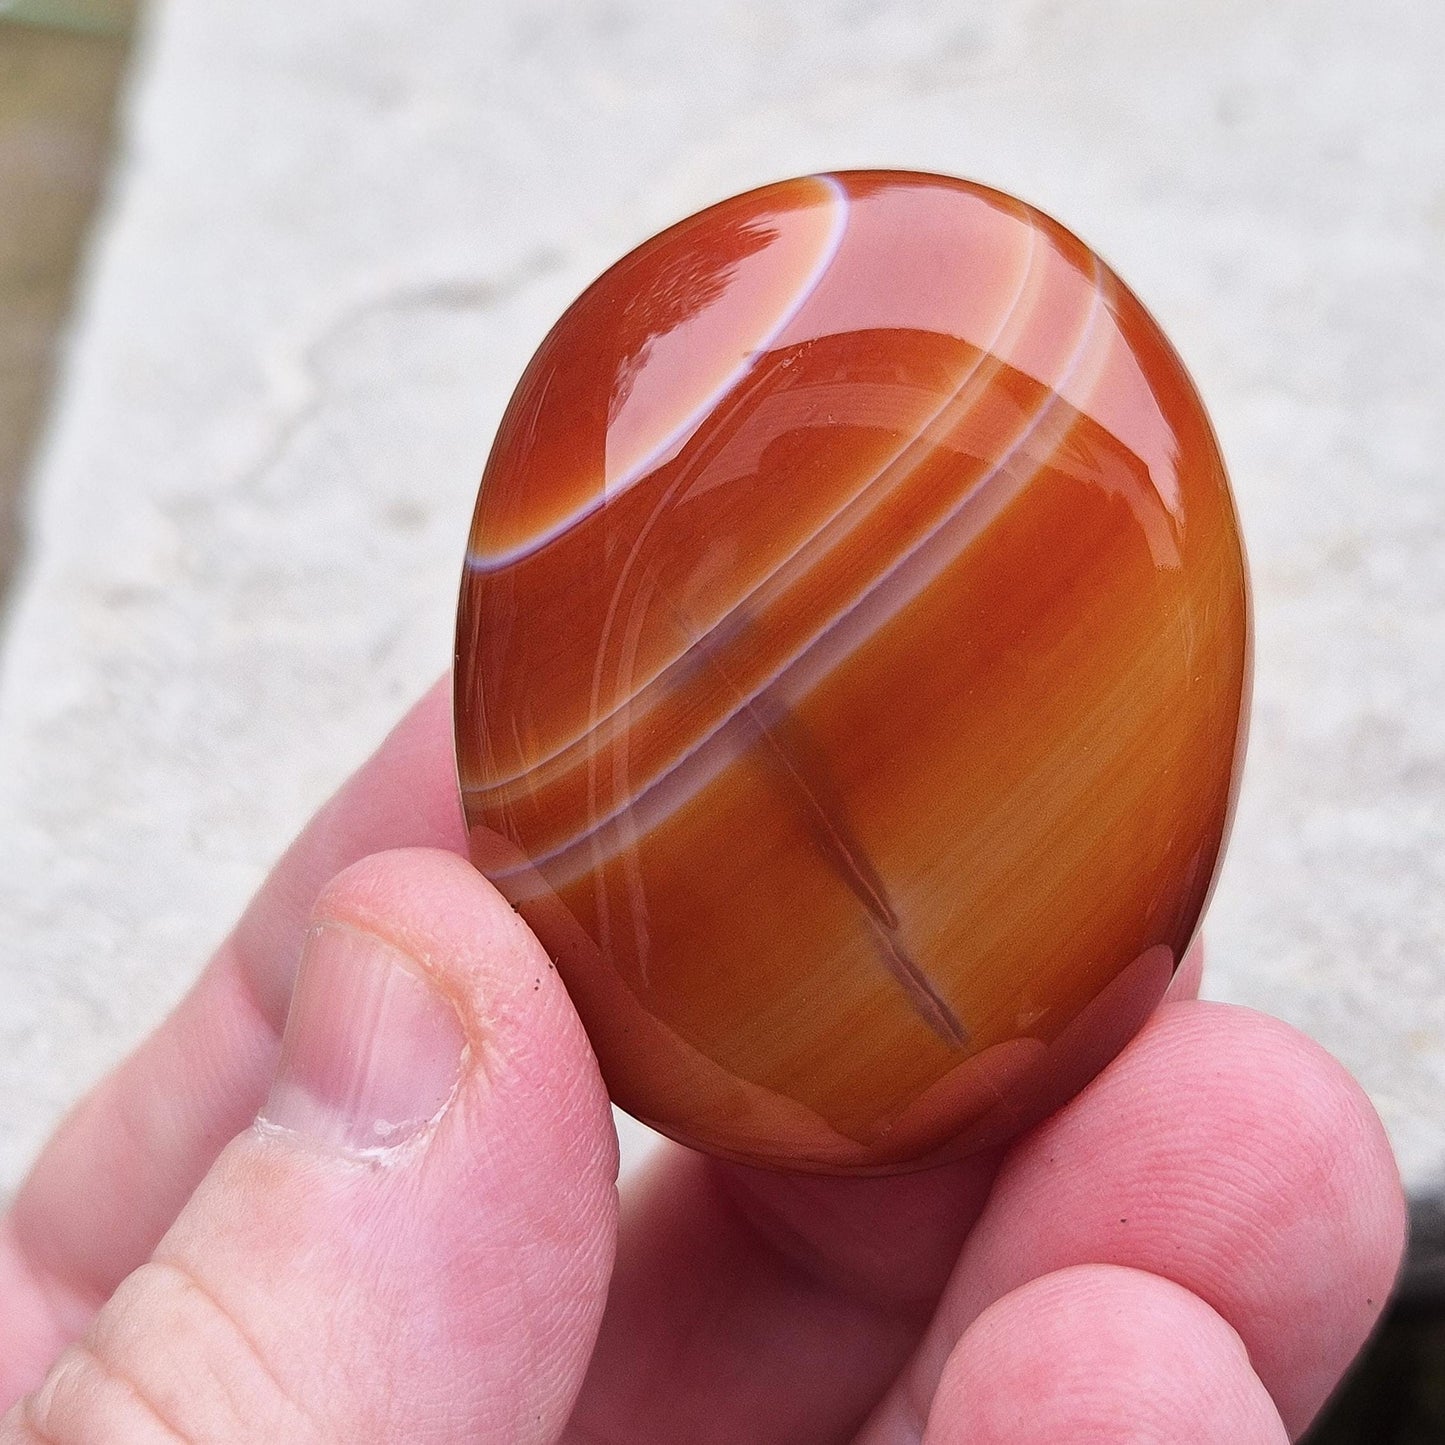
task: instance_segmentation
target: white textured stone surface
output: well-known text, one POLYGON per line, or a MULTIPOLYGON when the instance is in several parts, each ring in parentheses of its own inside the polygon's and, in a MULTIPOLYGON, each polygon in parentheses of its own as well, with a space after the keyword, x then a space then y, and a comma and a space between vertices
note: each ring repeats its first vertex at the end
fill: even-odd
POLYGON ((447 660, 459 551, 490 432, 520 367, 561 305, 605 263, 661 224, 723 194, 787 173, 869 163, 947 170, 1013 189, 1055 213, 1109 256, 1170 330, 1202 386, 1232 463, 1257 581, 1258 681, 1252 752, 1233 851, 1212 915, 1212 990, 1284 1014, 1345 1058, 1374 1093, 1417 1193, 1437 1186, 1445 1159, 1445 123, 1440 118, 1445 6, 1417 3, 1260 5, 1254 0, 1069 4, 603 3, 174 0, 155 12, 110 217, 102 232, 33 508, 29 567, 14 603, 0 687, 0 1186, 14 1180, 59 1109, 167 1008, 286 838, 447 660))

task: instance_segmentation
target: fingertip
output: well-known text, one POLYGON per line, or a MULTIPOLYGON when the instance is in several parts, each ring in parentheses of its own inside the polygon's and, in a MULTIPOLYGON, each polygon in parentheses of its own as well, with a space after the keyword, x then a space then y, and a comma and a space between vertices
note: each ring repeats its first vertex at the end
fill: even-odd
POLYGON ((446 926, 458 910, 496 921, 513 910, 465 858, 443 848, 419 846, 389 849, 369 854, 340 869, 320 890, 312 909, 313 919, 335 918, 386 931, 395 927, 446 926))
POLYGON ((1184 1000, 1163 1004, 1127 1050, 1083 1094, 1024 1141, 1006 1167, 978 1236, 982 1297, 992 1299, 1025 1276, 1093 1259, 1165 1274, 1198 1294, 1241 1334, 1289 1429, 1300 1431, 1325 1399, 1372 1329, 1398 1272, 1405 1236, 1405 1207, 1398 1172, 1382 1123, 1357 1081, 1319 1045, 1282 1021, 1237 1006, 1184 1000))
POLYGON ((1259 1202, 1276 1227, 1293 1217, 1308 1231, 1332 1225, 1342 1244, 1350 1244, 1378 1304, 1395 1278, 1406 1240, 1407 1206, 1396 1159, 1385 1126, 1364 1088, 1339 1060, 1308 1035, 1279 1018, 1243 1006, 1199 1001, 1168 1004, 1158 1018, 1158 1037, 1145 1037, 1138 1066, 1142 1086, 1156 1076, 1162 1105, 1183 1128, 1197 1129, 1207 1144, 1233 1142, 1240 1169, 1278 1170, 1282 1178, 1274 1197, 1259 1202))
POLYGON ((1058 1271, 1029 1282, 992 1304, 963 1334, 944 1368, 928 1414, 924 1445, 1049 1445, 1062 1440, 1074 1445, 1110 1445, 1124 1436, 1151 1445, 1285 1445, 1286 1431, 1237 1334, 1204 1302, 1173 1282, 1141 1271, 1088 1264, 1058 1271))

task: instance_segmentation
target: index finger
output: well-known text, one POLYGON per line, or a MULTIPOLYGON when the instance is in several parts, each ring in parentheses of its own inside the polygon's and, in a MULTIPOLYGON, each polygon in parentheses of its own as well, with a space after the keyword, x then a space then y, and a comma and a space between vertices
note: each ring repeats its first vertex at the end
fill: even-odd
POLYGON ((147 1257, 224 1146, 253 1120, 274 1071, 296 966, 311 906, 326 883, 349 864, 383 849, 417 845, 466 852, 451 746, 449 679, 441 679, 406 716, 372 757, 321 810, 287 851, 189 993, 149 1039, 75 1107, 45 1148, 0 1225, 0 1320, 0 1401, 32 1385, 58 1347, 81 1332, 118 1283, 147 1257))

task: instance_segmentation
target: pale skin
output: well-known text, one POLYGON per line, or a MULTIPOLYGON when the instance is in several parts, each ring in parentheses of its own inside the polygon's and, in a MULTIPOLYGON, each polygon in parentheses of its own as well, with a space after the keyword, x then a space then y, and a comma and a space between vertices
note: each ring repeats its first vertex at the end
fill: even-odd
POLYGON ((465 1441, 632 1445, 859 1441, 863 1445, 1029 1445, 1067 1441, 1262 1445, 1296 1438, 1332 1390, 1378 1317, 1400 1261, 1405 1219, 1397 1172, 1379 1122, 1358 1085, 1320 1048, 1275 1019, 1198 999, 1200 957, 1187 958, 1167 999, 1125 1052, 1073 1102, 1004 1152, 901 1178, 852 1180, 763 1173, 670 1147, 618 1203, 616 1140, 601 1079, 565 990, 538 943, 490 886, 460 858, 446 690, 435 689, 293 845, 175 1014, 65 1120, 0 1228, 0 1442, 465 1441), (392 1011, 305 1006, 307 977, 329 1002, 398 970, 392 1011), (287 1038, 288 1069, 273 1086, 303 941, 314 938, 287 1038), (364 1082, 346 1093, 346 1059, 365 1057, 364 1082), (369 1134, 378 1113, 404 1126, 369 1134))

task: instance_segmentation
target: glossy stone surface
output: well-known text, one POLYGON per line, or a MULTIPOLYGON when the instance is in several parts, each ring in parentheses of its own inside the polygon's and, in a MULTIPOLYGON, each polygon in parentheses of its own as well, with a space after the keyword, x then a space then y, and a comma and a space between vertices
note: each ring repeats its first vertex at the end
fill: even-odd
POLYGON ((1178 358, 1132 293, 1070 232, 1018 200, 958 180, 900 173, 852 173, 787 181, 722 203, 660 234, 614 266, 569 309, 533 358, 507 410, 482 481, 463 580, 456 663, 457 752, 474 860, 515 904, 558 961, 618 1104, 672 1137, 738 1159, 793 1168, 863 1172, 935 1163, 1008 1137, 1062 1102, 1115 1054, 1158 1000, 1198 924, 1228 829, 1246 725, 1250 650, 1246 576, 1233 506, 1213 433, 1178 358))

